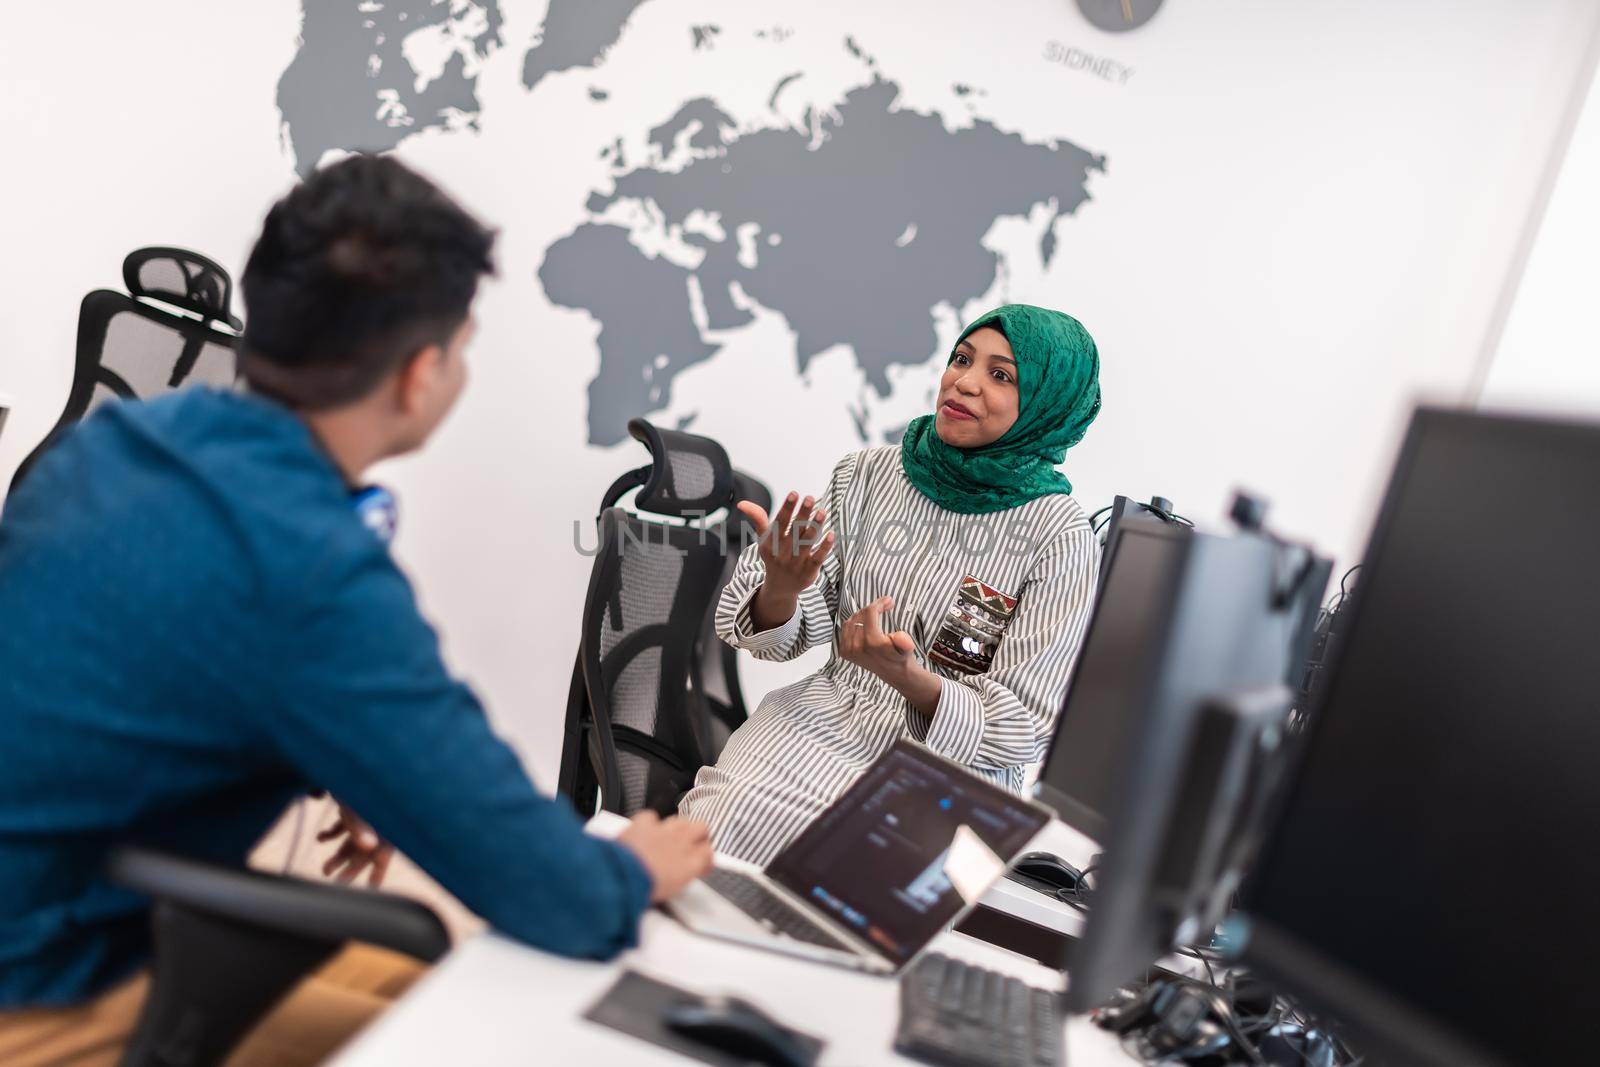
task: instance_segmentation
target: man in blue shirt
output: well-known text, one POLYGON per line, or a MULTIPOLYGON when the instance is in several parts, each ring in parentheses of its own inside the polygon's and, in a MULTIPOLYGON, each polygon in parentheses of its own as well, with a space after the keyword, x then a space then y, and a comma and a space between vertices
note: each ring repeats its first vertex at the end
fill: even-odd
POLYGON ((373 829, 498 929, 541 949, 604 958, 634 943, 641 911, 705 872, 711 860, 705 827, 677 819, 638 818, 614 844, 587 836, 568 804, 538 794, 512 751, 493 734, 474 695, 448 673, 407 581, 351 502, 371 464, 422 447, 462 392, 478 277, 491 271, 492 235, 429 182, 387 157, 355 156, 318 172, 272 207, 241 281, 249 322, 240 352, 248 394, 195 389, 143 404, 107 404, 44 456, 8 502, 0 526, 0 1060, 7 1060, 7 1025, 89 1005, 136 980, 150 953, 147 902, 108 883, 100 873, 110 849, 133 842, 238 864, 291 800, 311 787, 329 790, 348 811, 341 857, 350 873, 381 854, 373 829))

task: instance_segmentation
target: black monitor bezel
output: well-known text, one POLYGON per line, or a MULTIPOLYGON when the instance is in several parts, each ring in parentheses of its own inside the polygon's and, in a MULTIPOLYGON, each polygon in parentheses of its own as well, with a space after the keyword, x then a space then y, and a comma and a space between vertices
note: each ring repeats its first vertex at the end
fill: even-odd
MULTIPOLYGON (((1248 634, 1216 621, 1216 600, 1207 594, 1229 588, 1229 596, 1252 590, 1263 599, 1249 602, 1274 613, 1291 610, 1272 601, 1277 556, 1296 547, 1250 531, 1231 536, 1197 535, 1191 538, 1179 579, 1179 590, 1161 644, 1161 665, 1150 680, 1151 690, 1137 710, 1139 719, 1126 745, 1109 755, 1122 778, 1107 812, 1109 834, 1080 951, 1072 963, 1065 1007, 1072 1012, 1086 1012, 1104 1003, 1120 984, 1170 948, 1172 931, 1163 928, 1166 917, 1156 917, 1151 903, 1169 887, 1161 885, 1161 859, 1188 776, 1187 758, 1204 708, 1213 701, 1270 688, 1287 696, 1281 667, 1255 678, 1252 648, 1248 634), (1200 661, 1210 665, 1202 675, 1191 670, 1200 661), (1132 963, 1133 957, 1147 952, 1141 963, 1132 963)), ((1236 599, 1228 612, 1249 614, 1236 599)))
MULTIPOLYGON (((1339 661, 1350 636, 1360 627, 1365 605, 1364 591, 1381 573, 1376 561, 1392 530, 1401 501, 1415 473, 1415 459, 1425 437, 1435 427, 1480 421, 1483 413, 1426 406, 1415 408, 1361 559, 1361 576, 1342 610, 1341 642, 1330 650, 1325 682, 1311 693, 1308 727, 1291 755, 1287 786, 1274 808, 1251 872, 1241 887, 1239 911, 1244 918, 1241 959, 1273 981, 1315 1001, 1373 1045, 1363 1051, 1404 1055, 1411 1061, 1478 1067, 1499 1067, 1504 1061, 1462 1032, 1401 998, 1400 993, 1362 976, 1270 920, 1250 914, 1251 903, 1259 897, 1261 874, 1270 864, 1286 816, 1304 786, 1302 770, 1326 721, 1326 710, 1340 689, 1339 661)), ((1495 416, 1520 429, 1558 430, 1566 428, 1592 434, 1593 428, 1566 421, 1529 417, 1495 416)))
MULTIPOLYGON (((1130 511, 1122 518, 1134 521, 1117 523, 1108 540, 1095 595, 1093 610, 1085 634, 1079 660, 1075 665, 1053 725, 1050 743, 1035 782, 1034 795, 1054 812, 1061 821, 1098 842, 1103 837, 1106 826, 1106 814, 1047 780, 1050 766, 1065 726, 1084 656, 1089 655, 1095 623, 1101 611, 1115 555, 1126 533, 1147 534, 1187 545, 1193 537, 1194 529, 1130 511)), ((1169 602, 1181 583, 1185 560, 1179 560, 1171 586, 1164 592, 1169 602)), ((1160 632, 1151 635, 1152 643, 1164 648, 1172 620, 1165 618, 1160 632)), ((1143 679, 1143 696, 1148 698, 1148 688, 1155 682, 1151 676, 1143 679)))

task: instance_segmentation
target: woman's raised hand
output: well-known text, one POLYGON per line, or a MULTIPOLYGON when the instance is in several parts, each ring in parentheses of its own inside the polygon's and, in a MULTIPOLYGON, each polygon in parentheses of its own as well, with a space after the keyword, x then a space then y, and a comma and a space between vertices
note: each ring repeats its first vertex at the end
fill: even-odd
POLYGON ((761 506, 751 501, 742 501, 736 507, 751 520, 760 538, 760 555, 766 570, 766 582, 775 585, 779 591, 796 595, 814 582, 834 543, 833 532, 818 538, 827 514, 810 495, 799 501, 796 493, 791 492, 777 512, 770 518, 761 506))
POLYGON ((750 520, 759 536, 759 553, 765 568, 765 578, 753 605, 753 622, 758 630, 766 630, 782 624, 794 614, 799 594, 815 581, 836 540, 833 532, 819 536, 827 515, 811 495, 801 499, 792 491, 770 520, 764 508, 751 501, 740 501, 737 509, 750 520))

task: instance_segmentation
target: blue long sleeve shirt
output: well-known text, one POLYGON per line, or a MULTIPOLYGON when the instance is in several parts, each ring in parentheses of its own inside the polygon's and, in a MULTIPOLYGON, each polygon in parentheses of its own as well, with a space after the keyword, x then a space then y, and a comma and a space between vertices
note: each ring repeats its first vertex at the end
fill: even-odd
POLYGON ((568 955, 606 957, 632 944, 651 889, 647 873, 628 849, 586 835, 568 804, 538 794, 513 753, 492 732, 476 698, 441 663, 436 636, 418 612, 411 588, 383 545, 357 518, 340 475, 297 416, 261 398, 196 388, 151 402, 104 405, 34 466, 0 518, 0 1007, 77 1003, 141 966, 149 955, 147 901, 109 884, 100 873, 111 848, 130 842, 238 864, 290 800, 308 787, 326 788, 493 926, 530 944, 568 955))

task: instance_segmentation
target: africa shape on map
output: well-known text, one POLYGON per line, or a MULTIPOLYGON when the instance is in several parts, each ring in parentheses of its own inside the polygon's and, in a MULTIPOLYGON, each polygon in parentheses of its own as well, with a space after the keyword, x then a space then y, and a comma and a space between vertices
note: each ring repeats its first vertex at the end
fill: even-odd
MULTIPOLYGON (((589 384, 588 440, 602 446, 625 440, 627 420, 666 408, 675 376, 720 350, 706 335, 748 326, 756 306, 781 314, 795 337, 795 373, 833 345, 849 348, 868 386, 881 397, 890 393, 889 367, 927 363, 938 345, 934 314, 940 304, 956 308, 991 291, 1003 259, 981 242, 996 220, 1049 208, 1038 251, 1046 267, 1057 253, 1057 221, 1087 201, 1089 172, 1104 170, 1105 160, 1065 140, 1029 141, 982 118, 951 130, 939 114, 896 106, 901 91, 851 39, 841 43, 863 67, 862 82, 825 111, 808 110, 797 124, 778 117, 777 100, 804 71, 785 71, 773 78, 767 117, 737 121, 712 98, 693 98, 665 111, 648 130, 649 157, 629 166, 619 141, 605 153, 603 181, 583 205, 573 205, 576 229, 548 247, 537 277, 551 303, 588 312, 598 324, 599 372, 589 384), (642 252, 635 227, 652 227, 704 254, 694 266, 642 252)), ((498 0, 305 0, 302 44, 277 86, 285 140, 301 173, 308 173, 329 149, 386 150, 424 129, 478 128, 477 72, 505 48, 498 0)), ((521 84, 532 93, 549 75, 601 65, 641 4, 666 0, 551 0, 543 25, 521 58, 521 84)), ((715 26, 684 24, 695 48, 734 46, 715 26)), ((853 411, 864 443, 872 431, 853 411)), ((899 429, 876 428, 890 440, 899 429)))

